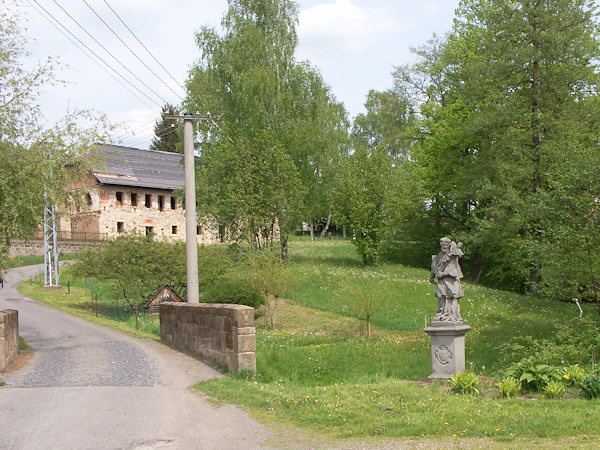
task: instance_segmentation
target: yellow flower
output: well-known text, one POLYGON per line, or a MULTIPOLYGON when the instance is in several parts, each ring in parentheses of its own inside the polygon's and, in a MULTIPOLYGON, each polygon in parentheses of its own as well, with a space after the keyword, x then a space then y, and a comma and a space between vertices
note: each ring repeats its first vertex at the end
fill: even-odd
POLYGON ((457 435, 455 434, 453 434, 453 437, 457 437, 457 435))
POLYGON ((570 378, 571 377, 567 374, 565 374, 564 377, 565 379, 569 380, 570 378))
POLYGON ((495 430, 496 432, 500 431, 500 428, 496 428, 495 430))

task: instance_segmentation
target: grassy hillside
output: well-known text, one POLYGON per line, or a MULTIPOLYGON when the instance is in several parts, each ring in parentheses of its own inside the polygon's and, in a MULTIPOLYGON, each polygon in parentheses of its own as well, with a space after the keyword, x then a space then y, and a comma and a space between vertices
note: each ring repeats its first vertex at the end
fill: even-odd
MULTIPOLYGON (((472 397, 450 393, 448 384, 441 382, 430 384, 423 381, 431 372, 430 339, 422 330, 437 307, 428 271, 389 264, 372 267, 361 266, 354 247, 347 241, 292 241, 288 268, 298 280, 295 288, 287 293, 278 305, 276 330, 271 330, 263 310, 257 314, 257 373, 255 378, 242 375, 200 383, 197 387, 217 401, 239 404, 260 420, 301 427, 338 438, 417 438, 428 436, 438 439, 475 440, 474 445, 510 442, 543 445, 547 443, 584 446, 600 436, 600 411, 598 401, 575 398, 575 390, 569 389, 565 400, 548 400, 538 393, 507 400, 498 398, 494 379, 500 379, 510 365, 530 355, 535 361, 560 366, 578 363, 588 371, 600 350, 598 314, 594 307, 585 305, 582 319, 576 305, 518 295, 463 282, 465 297, 461 301, 463 320, 473 328, 466 336, 466 363, 479 378, 482 395, 472 397), (351 299, 373 292, 379 308, 373 319, 373 338, 365 339, 365 322, 354 315, 348 305, 351 299)), ((67 295, 61 291, 44 291, 27 283, 20 285, 23 291, 56 306, 84 316, 95 316, 86 283, 73 279, 73 294, 67 295)), ((115 306, 115 299, 103 298, 103 284, 94 281, 94 291, 98 295, 99 321, 118 327, 136 327, 131 313, 115 306)), ((156 335, 158 329, 156 319, 144 318, 144 331, 156 335)))

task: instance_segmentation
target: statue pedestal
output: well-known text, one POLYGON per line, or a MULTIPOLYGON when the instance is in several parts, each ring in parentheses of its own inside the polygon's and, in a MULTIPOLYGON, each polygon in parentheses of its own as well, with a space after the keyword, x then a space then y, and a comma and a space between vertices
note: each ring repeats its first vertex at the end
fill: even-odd
POLYGON ((429 378, 432 379, 447 379, 451 378, 453 374, 465 371, 465 335, 472 327, 462 324, 462 322, 442 322, 432 320, 432 326, 423 329, 431 338, 432 373, 429 378))

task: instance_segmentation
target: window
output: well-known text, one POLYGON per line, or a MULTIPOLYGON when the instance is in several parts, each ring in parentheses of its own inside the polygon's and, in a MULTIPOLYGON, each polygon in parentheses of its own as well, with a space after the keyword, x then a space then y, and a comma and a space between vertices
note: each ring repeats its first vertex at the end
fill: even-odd
POLYGON ((86 201, 88 206, 91 206, 92 204, 92 199, 90 194, 88 193, 86 196, 86 201))
POLYGON ((116 204, 118 205, 122 205, 123 203, 123 192, 116 192, 116 204))
POLYGON ((202 233, 202 229, 201 226, 196 226, 196 231, 197 235, 199 235, 202 233))
POLYGON ((138 204, 137 193, 132 192, 131 195, 131 206, 137 206, 138 204))
POLYGON ((159 195, 158 198, 158 206, 160 211, 164 211, 165 207, 165 197, 161 195, 159 195))
POLYGON ((124 222, 117 222, 117 232, 120 233, 124 232, 124 222))
POLYGON ((178 227, 176 225, 172 225, 172 234, 175 235, 178 233, 178 227))
POLYGON ((170 198, 171 208, 173 210, 175 210, 177 206, 177 199, 176 197, 172 197, 170 198))
POLYGON ((154 233, 153 228, 152 226, 147 226, 145 227, 146 231, 146 236, 151 237, 153 234, 154 233))
POLYGON ((152 206, 152 195, 150 194, 146 194, 145 197, 145 207, 147 208, 151 208, 152 206))

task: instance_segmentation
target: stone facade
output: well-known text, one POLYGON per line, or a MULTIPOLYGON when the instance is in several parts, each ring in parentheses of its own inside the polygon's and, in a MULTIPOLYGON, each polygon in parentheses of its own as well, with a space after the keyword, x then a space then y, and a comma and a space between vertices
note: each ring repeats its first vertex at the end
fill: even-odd
MULTIPOLYGON (((178 154, 111 145, 97 145, 94 149, 96 156, 95 163, 97 167, 90 167, 90 172, 76 187, 87 192, 78 204, 74 204, 69 214, 63 214, 58 222, 59 239, 100 240, 113 238, 123 233, 134 233, 140 235, 152 235, 159 239, 172 241, 185 240, 186 234, 185 214, 181 198, 177 195, 185 188, 182 155, 178 154)), ((195 230, 198 244, 211 245, 219 241, 219 230, 214 220, 207 218, 198 222, 195 230)))
POLYGON ((16 358, 18 354, 18 350, 19 346, 18 341, 19 336, 18 321, 18 311, 16 310, 9 309, 7 310, 0 311, 0 372, 6 372, 11 364, 16 358))
POLYGON ((168 302, 160 303, 160 324, 161 340, 168 345, 193 352, 203 358, 228 367, 231 372, 237 372, 244 370, 256 371, 256 361, 255 357, 256 345, 254 315, 254 309, 248 306, 229 304, 195 304, 168 302))
MULTIPOLYGON (((185 214, 181 200, 172 190, 107 185, 96 183, 87 196, 87 206, 62 217, 59 226, 60 234, 64 235, 64 231, 68 230, 74 237, 84 235, 111 239, 122 233, 135 233, 141 235, 153 233, 156 238, 173 241, 185 240, 186 229, 185 214)), ((211 245, 217 243, 218 229, 212 221, 205 221, 198 225, 196 232, 198 244, 211 245)))

